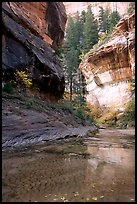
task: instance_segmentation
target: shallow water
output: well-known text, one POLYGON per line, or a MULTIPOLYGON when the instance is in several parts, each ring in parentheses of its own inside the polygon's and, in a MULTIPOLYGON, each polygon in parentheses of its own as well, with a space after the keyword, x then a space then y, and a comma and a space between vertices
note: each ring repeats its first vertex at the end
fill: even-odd
POLYGON ((47 202, 70 201, 86 201, 93 202, 91 201, 110 202, 112 201, 116 202, 120 201, 127 202, 135 202, 135 160, 134 137, 130 135, 129 137, 121 136, 102 136, 98 135, 94 137, 64 140, 33 146, 28 148, 12 150, 3 150, 2 167, 2 201, 5 202, 15 201, 22 202, 32 201, 38 202, 43 201, 47 202))

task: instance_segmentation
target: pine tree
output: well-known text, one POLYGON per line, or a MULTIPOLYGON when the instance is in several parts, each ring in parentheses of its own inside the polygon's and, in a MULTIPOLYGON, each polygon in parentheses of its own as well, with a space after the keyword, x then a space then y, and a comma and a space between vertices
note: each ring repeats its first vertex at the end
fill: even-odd
POLYGON ((76 32, 75 30, 76 30, 74 21, 72 17, 70 15, 68 18, 68 25, 66 30, 66 34, 65 38, 64 47, 69 49, 72 45, 73 43, 73 47, 77 48, 76 32))
POLYGON ((79 55, 78 50, 77 50, 72 46, 66 54, 65 57, 66 61, 67 73, 67 78, 69 85, 70 96, 70 100, 72 100, 73 84, 73 80, 79 64, 78 61, 78 57, 79 55))
POLYGON ((82 30, 81 27, 80 18, 79 13, 78 11, 76 15, 75 26, 76 37, 77 45, 77 49, 79 49, 80 45, 80 38, 82 30))
POLYGON ((96 21, 93 13, 91 9, 91 6, 88 6, 86 15, 85 16, 85 21, 83 30, 84 46, 85 51, 88 52, 93 46, 93 45, 97 43, 98 39, 98 28, 97 21, 96 21))
POLYGON ((128 10, 128 14, 131 14, 135 12, 135 2, 130 2, 128 10))
POLYGON ((79 21, 80 19, 80 43, 79 41, 80 48, 82 48, 84 43, 84 38, 83 34, 84 30, 83 32, 84 29, 85 17, 86 19, 85 15, 86 17, 86 12, 83 10, 81 13, 80 17, 79 21))
POLYGON ((119 13, 117 11, 113 11, 110 15, 110 27, 109 32, 111 33, 113 30, 115 26, 118 22, 120 19, 121 18, 119 13))
POLYGON ((100 7, 99 14, 99 21, 98 19, 99 23, 99 30, 100 32, 104 32, 104 11, 103 7, 100 6, 99 9, 100 7))
POLYGON ((88 6, 87 11, 88 12, 82 11, 81 15, 79 15, 78 11, 75 20, 70 16, 69 15, 68 21, 68 25, 66 31, 65 39, 64 44, 64 55, 65 73, 66 77, 67 87, 69 87, 70 96, 70 100, 72 100, 72 92, 78 93, 84 97, 85 89, 85 81, 81 73, 78 69, 79 65, 81 61, 81 56, 90 50, 98 41, 98 23, 94 16, 94 15, 91 9, 91 6, 88 6))
POLYGON ((111 26, 110 21, 110 12, 108 8, 107 8, 104 13, 104 29, 106 33, 109 33, 110 27, 111 26))
POLYGON ((69 87, 70 96, 70 100, 72 100, 72 93, 75 88, 74 85, 74 76, 76 75, 80 61, 79 56, 79 49, 80 35, 80 31, 79 33, 80 27, 79 14, 77 14, 76 22, 75 23, 71 16, 70 18, 69 16, 68 22, 68 26, 66 30, 66 36, 64 46, 64 55, 66 67, 66 76, 69 87))
POLYGON ((105 11, 102 6, 101 8, 100 6, 99 17, 99 31, 101 32, 105 32, 107 34, 109 32, 110 28, 110 13, 108 7, 105 11))

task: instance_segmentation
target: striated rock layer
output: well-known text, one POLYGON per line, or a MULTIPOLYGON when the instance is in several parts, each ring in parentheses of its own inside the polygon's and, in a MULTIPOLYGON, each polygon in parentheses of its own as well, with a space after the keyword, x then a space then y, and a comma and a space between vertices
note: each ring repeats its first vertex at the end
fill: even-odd
POLYGON ((87 98, 87 102, 93 107, 97 110, 102 111, 106 109, 116 110, 124 110, 125 106, 131 98, 131 91, 130 80, 134 78, 135 70, 135 14, 130 15, 132 16, 128 16, 120 20, 115 29, 113 33, 111 38, 106 43, 101 46, 95 51, 91 50, 85 57, 83 61, 80 65, 80 68, 86 78, 87 84, 87 92, 88 90, 87 98))
POLYGON ((43 93, 48 95, 57 99, 61 97, 64 91, 64 74, 59 62, 55 56, 55 52, 51 47, 57 47, 61 46, 63 42, 65 26, 67 18, 65 8, 62 2, 2 2, 2 58, 3 80, 9 80, 13 77, 13 73, 16 70, 21 69, 23 70, 27 68, 31 73, 33 81, 43 93))
POLYGON ((70 16, 75 17, 77 12, 77 11, 82 12, 84 9, 86 12, 88 5, 91 5, 93 13, 94 13, 95 17, 98 17, 100 8, 99 8, 100 6, 104 8, 104 9, 109 8, 111 12, 118 10, 117 11, 121 14, 119 15, 123 15, 128 12, 127 11, 127 10, 130 2, 63 2, 65 6, 67 15, 72 15, 70 16))

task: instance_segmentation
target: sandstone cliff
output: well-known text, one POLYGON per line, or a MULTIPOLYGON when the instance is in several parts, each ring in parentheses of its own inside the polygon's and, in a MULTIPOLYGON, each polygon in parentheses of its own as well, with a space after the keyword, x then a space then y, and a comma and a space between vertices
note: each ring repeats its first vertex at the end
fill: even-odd
POLYGON ((109 8, 112 12, 116 10, 117 8, 117 11, 121 14, 119 15, 123 15, 128 12, 127 11, 127 10, 130 2, 63 2, 65 6, 67 15, 75 16, 77 12, 77 11, 82 12, 82 11, 87 9, 88 5, 91 5, 92 6, 92 10, 96 18, 97 16, 98 18, 99 12, 99 6, 102 6, 104 9, 109 8))
POLYGON ((63 41, 66 21, 67 20, 65 8, 62 2, 3 2, 2 7, 2 61, 3 79, 4 81, 9 80, 13 77, 13 72, 19 69, 23 70, 27 68, 30 70, 33 81, 39 88, 41 92, 57 99, 60 98, 64 91, 64 76, 63 71, 55 55, 55 51, 53 51, 52 46, 61 46, 63 41))
POLYGON ((83 61, 80 65, 80 68, 86 78, 87 84, 87 92, 88 90, 87 98, 87 102, 98 112, 100 109, 100 112, 109 109, 117 111, 124 110, 125 106, 130 99, 131 95, 130 80, 134 78, 135 66, 135 14, 130 15, 132 16, 128 16, 120 20, 115 29, 110 39, 106 43, 99 47, 96 51, 92 50, 86 55, 83 61))

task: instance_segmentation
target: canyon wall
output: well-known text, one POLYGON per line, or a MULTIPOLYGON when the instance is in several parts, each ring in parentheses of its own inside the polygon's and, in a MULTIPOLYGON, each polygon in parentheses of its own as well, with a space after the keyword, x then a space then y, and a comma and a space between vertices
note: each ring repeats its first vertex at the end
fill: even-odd
POLYGON ((127 14, 127 10, 130 2, 63 2, 65 6, 67 15, 71 15, 72 17, 76 15, 77 11, 82 12, 84 9, 86 12, 88 5, 91 5, 92 6, 92 10, 96 18, 97 16, 98 18, 99 12, 99 6, 102 6, 104 9, 109 8, 112 12, 117 10, 120 14, 122 17, 126 12, 127 14))
POLYGON ((16 70, 29 70, 31 76, 33 80, 33 84, 39 88, 41 92, 57 99, 61 97, 64 91, 65 84, 63 71, 52 47, 58 47, 62 46, 64 35, 65 26, 67 18, 65 8, 62 2, 2 2, 2 65, 3 79, 4 81, 13 79, 16 70))
POLYGON ((110 38, 107 42, 101 45, 96 51, 92 49, 85 56, 79 67, 84 75, 86 79, 87 85, 87 89, 88 93, 86 97, 88 104, 98 112, 98 111, 102 112, 109 109, 117 111, 121 111, 125 109, 126 105, 131 98, 131 86, 130 81, 134 78, 135 74, 135 14, 130 15, 120 20, 110 38))

